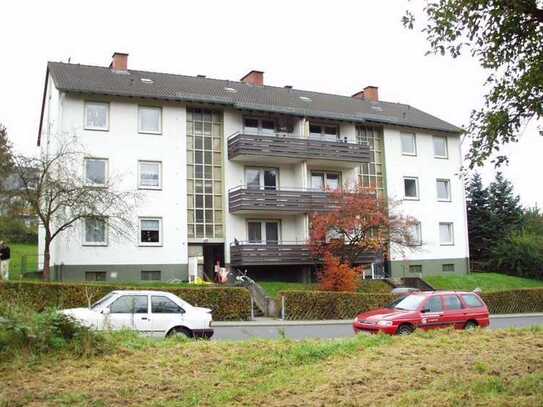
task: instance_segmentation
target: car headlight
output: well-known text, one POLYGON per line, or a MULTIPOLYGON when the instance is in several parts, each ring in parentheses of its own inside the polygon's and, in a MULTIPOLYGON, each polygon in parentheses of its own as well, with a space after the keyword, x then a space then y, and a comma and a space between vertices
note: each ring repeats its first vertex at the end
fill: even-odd
POLYGON ((379 320, 377 323, 378 326, 387 327, 388 327, 392 326, 393 322, 389 320, 379 320))

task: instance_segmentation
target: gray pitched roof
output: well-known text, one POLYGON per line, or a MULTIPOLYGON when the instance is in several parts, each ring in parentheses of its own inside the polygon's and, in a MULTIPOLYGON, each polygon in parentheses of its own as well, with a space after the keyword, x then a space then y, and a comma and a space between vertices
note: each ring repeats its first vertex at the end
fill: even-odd
POLYGON ((461 129, 449 123, 408 105, 381 101, 373 102, 344 96, 270 86, 255 86, 235 81, 131 70, 123 73, 113 72, 110 68, 65 63, 49 62, 48 69, 57 88, 62 91, 95 94, 125 96, 199 102, 211 102, 233 106, 237 108, 330 119, 404 126, 454 133, 461 133, 461 129), (151 79, 151 83, 141 79, 151 79))

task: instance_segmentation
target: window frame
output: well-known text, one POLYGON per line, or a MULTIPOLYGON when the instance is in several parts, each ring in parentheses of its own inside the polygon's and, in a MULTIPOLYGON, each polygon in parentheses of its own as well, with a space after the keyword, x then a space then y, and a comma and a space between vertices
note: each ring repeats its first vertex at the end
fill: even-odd
POLYGON ((452 222, 439 222, 438 230, 439 236, 439 240, 440 246, 452 246, 456 243, 453 242, 455 241, 454 236, 454 223, 452 222), (448 242, 442 242, 441 239, 441 225, 449 225, 450 234, 451 240, 448 242))
POLYGON ((450 311, 458 311, 466 308, 465 307, 464 304, 461 299, 457 294, 443 294, 442 296, 442 300, 444 307, 445 310, 450 311), (449 307, 449 302, 448 304, 447 298, 456 298, 457 301, 460 306, 460 308, 453 308, 449 307))
POLYGON ((138 189, 143 190, 162 190, 162 161, 148 160, 138 160, 138 189), (141 168, 141 164, 158 164, 158 186, 154 186, 142 185, 141 182, 141 175, 142 173, 141 168))
POLYGON ((418 234, 418 240, 413 242, 414 243, 410 245, 411 247, 422 246, 422 230, 421 223, 422 222, 418 221, 412 226, 415 226, 417 228, 418 234))
POLYGON ((278 132, 278 123, 275 118, 271 118, 251 116, 242 116, 242 125, 243 131, 250 135, 269 136, 275 136, 278 132), (246 129, 255 129, 252 127, 245 127, 245 119, 252 120, 257 120, 256 134, 247 131, 246 129), (272 133, 266 132, 263 129, 262 121, 269 121, 274 123, 274 129, 272 133))
POLYGON ((85 281, 91 282, 106 281, 107 281, 107 272, 103 271, 85 271, 85 281), (99 274, 104 276, 103 280, 94 278, 95 279, 88 279, 87 276, 92 274, 96 277, 99 274))
POLYGON ((138 222, 138 245, 141 247, 159 247, 163 246, 163 232, 164 234, 162 217, 139 217, 138 222), (157 220, 159 223, 159 242, 142 242, 142 220, 157 220))
POLYGON ((436 135, 432 135, 432 142, 433 154, 434 158, 441 159, 447 159, 449 158, 448 149, 448 140, 447 136, 436 135), (436 138, 437 139, 441 139, 445 140, 445 155, 441 156, 441 155, 436 154, 435 143, 436 138))
POLYGON ((337 191, 342 191, 342 171, 326 170, 311 169, 309 172, 309 183, 311 191, 325 192, 327 191, 327 187, 328 175, 337 175, 338 186, 337 191), (323 184, 324 189, 318 189, 313 187, 313 175, 318 176, 322 176, 323 184))
POLYGON ((137 118, 138 124, 138 133, 141 134, 150 134, 159 135, 163 134, 163 111, 162 106, 144 105, 138 105, 138 114, 137 118), (141 117, 140 115, 142 110, 146 110, 144 109, 154 109, 159 111, 160 112, 159 121, 159 130, 157 131, 149 130, 145 130, 141 128, 141 117))
POLYGON ((450 179, 442 178, 437 178, 436 181, 436 189, 437 201, 440 202, 451 202, 452 200, 451 184, 451 180, 450 179), (448 192, 448 197, 447 199, 441 198, 439 196, 439 188, 438 186, 439 182, 446 182, 448 186, 447 190, 448 192))
POLYGON ((258 219, 250 218, 246 220, 247 242, 253 245, 262 245, 271 244, 273 241, 277 244, 282 241, 282 227, 280 219, 258 219), (249 234, 249 223, 260 223, 260 241, 250 241, 249 234), (266 229, 266 223, 272 223, 277 224, 278 236, 278 241, 272 240, 268 241, 266 229))
POLYGON ((316 137, 319 137, 319 140, 323 141, 338 142, 347 142, 347 140, 341 138, 340 129, 340 125, 337 123, 329 123, 309 120, 308 123, 308 139, 316 139, 316 137), (334 136, 330 134, 327 134, 325 130, 327 127, 330 128, 334 127, 336 129, 335 140, 327 140, 334 136), (318 133, 312 133, 310 129, 312 125, 314 126, 318 126, 322 129, 318 136, 315 135, 318 133))
POLYGON ((446 263, 441 265, 442 270, 440 270, 444 273, 454 273, 456 271, 454 263, 446 263), (452 266, 452 270, 445 270, 445 266, 452 266))
POLYGON ((408 267, 408 272, 411 273, 423 273, 423 265, 421 264, 409 264, 408 267), (420 270, 418 271, 412 271, 411 268, 414 267, 420 268, 420 270))
POLYGON ((263 167, 249 166, 245 166, 243 175, 244 177, 244 185, 247 189, 257 191, 276 191, 280 190, 280 168, 276 167, 263 167), (247 170, 255 170, 259 172, 259 189, 253 188, 249 188, 247 176, 247 170), (271 170, 275 171, 276 178, 276 182, 275 189, 265 187, 265 171, 269 171, 271 170))
POLYGON ((103 220, 104 224, 104 241, 102 242, 90 242, 86 240, 87 230, 87 220, 89 219, 105 219, 103 218, 97 217, 95 218, 89 217, 83 219, 83 224, 84 222, 82 233, 82 246, 104 247, 108 246, 108 230, 107 221, 103 220))
POLYGON ((94 101, 88 100, 90 101, 85 101, 84 106, 84 130, 95 131, 102 131, 106 132, 109 131, 110 125, 110 102, 94 101), (107 105, 106 114, 106 126, 102 128, 98 127, 89 126, 87 121, 88 117, 88 113, 87 108, 90 105, 107 105))
POLYGON ((163 315, 161 314, 172 315, 185 314, 185 309, 175 301, 168 297, 168 296, 157 294, 151 294, 149 300, 148 305, 149 303, 148 311, 152 314, 163 315), (169 301, 178 307, 178 308, 180 312, 171 313, 161 312, 154 312, 153 309, 153 299, 156 298, 163 298, 169 301))
POLYGON ((410 156, 414 157, 418 155, 417 142, 417 140, 416 133, 405 132, 401 132, 400 135, 400 144, 401 154, 405 156, 410 156), (405 136, 411 136, 413 141, 413 148, 414 152, 406 152, 404 151, 403 138, 405 136))
POLYGON ((85 186, 97 188, 103 188, 107 187, 108 183, 109 175, 109 159, 101 157, 84 157, 83 162, 83 170, 84 182, 85 186), (104 179, 104 183, 101 184, 89 182, 87 174, 87 161, 105 161, 104 179))
POLYGON ((162 275, 161 270, 141 270, 140 273, 140 280, 143 281, 162 281, 162 275), (143 278, 144 274, 145 273, 158 273, 158 279, 155 279, 143 278))
POLYGON ((403 200, 417 201, 420 200, 419 177, 409 176, 404 176, 403 179, 403 200), (415 180, 416 192, 416 196, 414 197, 410 197, 406 196, 406 186, 405 181, 408 180, 415 180))

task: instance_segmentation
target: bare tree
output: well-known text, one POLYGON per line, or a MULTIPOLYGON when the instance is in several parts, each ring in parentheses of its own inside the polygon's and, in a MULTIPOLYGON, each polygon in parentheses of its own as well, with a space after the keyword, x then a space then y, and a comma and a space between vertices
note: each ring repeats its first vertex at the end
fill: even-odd
POLYGON ((138 204, 140 197, 136 191, 124 191, 118 188, 121 177, 109 176, 104 184, 96 185, 86 178, 84 167, 84 159, 89 156, 74 138, 60 138, 47 146, 47 150, 38 157, 14 155, 14 170, 21 179, 23 186, 19 193, 37 215, 44 229, 44 241, 43 256, 44 260, 43 279, 48 281, 50 274, 50 250, 52 241, 63 232, 80 222, 90 219, 100 219, 108 230, 108 236, 127 238, 134 235, 136 225, 133 213, 138 204))

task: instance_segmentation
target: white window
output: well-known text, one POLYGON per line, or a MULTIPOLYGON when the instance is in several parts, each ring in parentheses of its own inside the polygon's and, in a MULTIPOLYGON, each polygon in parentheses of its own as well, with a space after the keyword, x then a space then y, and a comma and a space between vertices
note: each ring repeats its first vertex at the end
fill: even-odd
POLYGON ((311 187, 313 190, 324 191, 335 191, 341 188, 340 180, 340 174, 333 172, 311 172, 311 187))
POLYGON ((314 123, 309 123, 309 137, 315 139, 336 142, 340 140, 339 129, 337 125, 329 125, 314 123))
POLYGON ((140 106, 138 114, 138 127, 140 133, 147 133, 160 134, 162 131, 162 120, 161 115, 162 111, 160 107, 150 107, 140 106))
POLYGON ((448 154, 447 139, 445 136, 433 136, 433 145, 434 157, 439 158, 448 158, 448 154))
POLYGON ((246 184, 248 189, 254 189, 277 190, 278 188, 278 182, 279 170, 272 168, 251 168, 247 167, 245 170, 245 178, 246 184))
POLYGON ((109 103, 90 102, 86 102, 85 107, 85 116, 84 120, 85 124, 85 129, 90 130, 98 130, 107 131, 109 128, 109 103))
POLYGON ((91 158, 85 158, 85 180, 86 184, 94 186, 105 186, 107 182, 108 166, 108 159, 91 158))
POLYGON ((101 218, 85 218, 84 222, 83 245, 103 246, 107 245, 107 236, 106 229, 107 229, 105 220, 101 218))
POLYGON ((421 226, 420 222, 418 222, 410 226, 409 235, 410 233, 411 242, 410 242, 412 246, 420 246, 422 243, 421 226))
POLYGON ((436 181, 437 191, 437 195, 438 201, 450 201, 451 199, 450 182, 450 180, 446 179, 437 179, 436 181))
POLYGON ((244 131, 248 134, 252 134, 257 135, 255 134, 270 135, 275 135, 276 131, 276 122, 272 119, 250 118, 244 118, 243 123, 244 121, 244 131))
POLYGON ((141 246, 158 246, 162 245, 162 218, 140 218, 140 231, 139 242, 141 246))
POLYGON ((451 223, 439 223, 439 232, 440 244, 443 245, 454 245, 453 224, 451 223))
POLYGON ((418 178, 414 177, 404 177, 404 199, 411 200, 415 200, 419 199, 419 197, 418 178))
POLYGON ((402 154, 405 155, 417 156, 416 142, 416 138, 415 134, 411 133, 401 133, 401 142, 402 154))
POLYGON ((149 161, 139 161, 138 175, 139 181, 138 186, 142 189, 160 189, 162 185, 161 174, 161 162, 149 161))
POLYGON ((276 243, 280 241, 280 221, 265 220, 267 221, 255 220, 251 220, 247 222, 248 230, 248 239, 249 243, 257 244, 260 243, 276 243))

